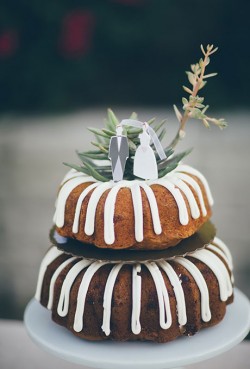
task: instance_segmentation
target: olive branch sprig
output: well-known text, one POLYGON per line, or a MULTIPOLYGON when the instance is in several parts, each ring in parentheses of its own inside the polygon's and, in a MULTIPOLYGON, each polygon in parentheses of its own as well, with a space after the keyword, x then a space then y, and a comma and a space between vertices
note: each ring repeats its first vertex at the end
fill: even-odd
POLYGON ((210 105, 204 105, 204 97, 199 97, 198 92, 206 85, 207 81, 206 80, 217 75, 217 73, 213 73, 205 74, 206 68, 210 62, 210 56, 215 53, 219 48, 212 45, 207 45, 206 50, 204 48, 201 44, 201 50, 203 54, 203 58, 200 59, 198 63, 191 65, 191 71, 186 72, 188 79, 192 87, 191 88, 183 86, 184 91, 189 94, 189 98, 183 97, 182 99, 184 114, 180 112, 176 105, 174 105, 174 110, 177 118, 180 124, 179 129, 175 137, 169 146, 173 148, 177 145, 180 140, 185 136, 185 129, 187 121, 191 118, 201 120, 205 127, 209 128, 211 123, 217 126, 221 129, 225 128, 227 125, 226 121, 222 118, 219 119, 208 116, 206 113, 210 105))

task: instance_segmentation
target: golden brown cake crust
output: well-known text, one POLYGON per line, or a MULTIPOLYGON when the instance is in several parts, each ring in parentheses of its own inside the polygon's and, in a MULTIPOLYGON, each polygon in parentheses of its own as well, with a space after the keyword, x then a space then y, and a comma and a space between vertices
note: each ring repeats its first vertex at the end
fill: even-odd
POLYGON ((135 238, 135 221, 133 204, 131 192, 129 188, 121 188, 118 193, 116 200, 114 218, 115 242, 111 245, 106 243, 104 237, 104 206, 110 190, 106 190, 98 202, 95 218, 95 229, 94 234, 90 236, 86 235, 84 229, 88 204, 93 190, 89 192, 82 203, 79 222, 79 229, 78 233, 73 233, 72 228, 74 220, 76 206, 80 195, 91 183, 85 183, 78 186, 71 192, 66 202, 64 226, 62 228, 56 227, 57 231, 61 236, 74 238, 84 243, 89 243, 101 248, 123 249, 128 248, 143 250, 151 249, 152 250, 168 248, 177 244, 183 239, 188 237, 195 233, 211 216, 211 209, 203 183, 195 176, 190 175, 200 187, 207 214, 203 216, 200 200, 197 194, 193 187, 186 183, 193 195, 199 207, 200 215, 197 219, 193 219, 187 198, 181 190, 181 192, 187 208, 189 220, 187 225, 181 225, 179 218, 179 210, 176 202, 170 191, 161 185, 153 184, 151 188, 155 196, 158 207, 160 220, 162 228, 162 234, 155 234, 149 202, 144 190, 140 188, 142 200, 143 212, 143 233, 144 237, 142 242, 137 242, 135 238))

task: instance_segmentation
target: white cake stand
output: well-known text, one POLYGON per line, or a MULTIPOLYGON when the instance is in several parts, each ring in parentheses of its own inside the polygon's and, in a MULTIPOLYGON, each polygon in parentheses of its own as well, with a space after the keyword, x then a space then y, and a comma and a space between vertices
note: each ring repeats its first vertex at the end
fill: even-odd
POLYGON ((65 328, 54 323, 51 319, 51 313, 43 307, 34 299, 30 301, 25 311, 24 320, 28 333, 33 340, 45 350, 65 360, 90 367, 105 369, 126 369, 130 368, 143 369, 162 369, 173 368, 198 362, 211 358, 224 352, 241 342, 248 333, 250 328, 250 303, 246 296, 239 290, 235 288, 235 298, 234 303, 228 306, 226 315, 223 321, 217 326, 202 330, 192 337, 183 337, 166 344, 159 344, 147 342, 120 342, 106 341, 92 342, 83 340, 76 337, 65 328))

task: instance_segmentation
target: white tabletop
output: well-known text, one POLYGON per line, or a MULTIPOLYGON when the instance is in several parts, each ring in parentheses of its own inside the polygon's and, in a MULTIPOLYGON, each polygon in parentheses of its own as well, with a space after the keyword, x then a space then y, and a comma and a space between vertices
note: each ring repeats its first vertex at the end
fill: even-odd
MULTIPOLYGON (((9 320, 0 320, 0 369, 18 369, 22 368, 29 369, 42 369, 46 368, 61 369, 69 369, 80 368, 80 366, 75 364, 69 363, 51 355, 37 347, 28 336, 22 322, 9 320)), ((204 362, 188 366, 191 369, 199 369, 245 369, 249 368, 250 352, 250 341, 243 341, 243 342, 226 353, 204 362)))

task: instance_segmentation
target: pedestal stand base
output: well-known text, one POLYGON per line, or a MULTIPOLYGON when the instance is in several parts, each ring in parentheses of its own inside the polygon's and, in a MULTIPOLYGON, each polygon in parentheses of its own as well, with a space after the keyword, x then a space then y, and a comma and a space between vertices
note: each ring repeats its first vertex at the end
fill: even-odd
POLYGON ((91 367, 105 369, 158 369, 177 368, 178 366, 187 365, 205 360, 211 358, 224 352, 241 342, 248 333, 250 328, 250 305, 249 301, 243 293, 235 288, 235 299, 234 303, 228 306, 225 318, 221 323, 216 326, 202 330, 192 337, 183 337, 171 342, 164 344, 159 344, 148 342, 116 342, 110 341, 92 342, 79 339, 66 329, 54 323, 51 319, 51 313, 39 304, 36 300, 32 300, 28 305, 25 311, 24 320, 28 333, 33 340, 45 350, 66 360, 91 367))

